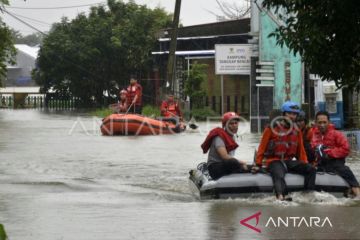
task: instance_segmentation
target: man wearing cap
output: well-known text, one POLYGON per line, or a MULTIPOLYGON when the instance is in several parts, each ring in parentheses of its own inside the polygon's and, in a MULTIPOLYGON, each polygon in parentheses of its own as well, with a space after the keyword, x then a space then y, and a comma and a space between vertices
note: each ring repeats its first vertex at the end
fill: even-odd
POLYGON ((283 114, 282 120, 269 128, 266 128, 264 132, 258 148, 256 159, 256 165, 252 170, 255 172, 265 164, 272 177, 275 192, 277 200, 291 200, 291 198, 286 198, 287 190, 285 179, 285 174, 288 172, 294 172, 304 175, 304 188, 307 190, 315 190, 315 184, 316 170, 308 163, 301 132, 294 125, 296 118, 300 111, 299 105, 296 102, 286 101, 282 106, 281 110, 283 114))
POLYGON ((207 153, 209 151, 207 164, 210 176, 215 180, 225 175, 236 173, 241 173, 247 171, 247 166, 245 161, 236 159, 234 156, 235 154, 235 149, 239 146, 235 141, 237 131, 240 118, 235 112, 226 112, 222 117, 222 128, 219 127, 211 130, 206 138, 204 142, 201 146, 203 153, 207 153))

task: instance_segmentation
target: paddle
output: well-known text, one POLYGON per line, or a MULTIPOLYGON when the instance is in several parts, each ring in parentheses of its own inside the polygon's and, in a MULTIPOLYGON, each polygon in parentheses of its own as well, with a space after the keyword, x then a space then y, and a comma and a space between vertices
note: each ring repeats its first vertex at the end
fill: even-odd
MULTIPOLYGON (((198 127, 195 123, 191 122, 193 123, 189 123, 189 127, 192 129, 197 129, 198 127)), ((171 112, 167 110, 167 112, 174 116, 175 117, 180 117, 171 112)))
POLYGON ((194 123, 189 123, 189 127, 194 130, 198 128, 198 126, 194 123))
POLYGON ((192 119, 189 121, 189 127, 194 130, 198 128, 198 125, 193 122, 195 121, 194 118, 190 118, 192 119))
POLYGON ((134 103, 133 101, 127 110, 125 114, 129 114, 128 113, 134 103))

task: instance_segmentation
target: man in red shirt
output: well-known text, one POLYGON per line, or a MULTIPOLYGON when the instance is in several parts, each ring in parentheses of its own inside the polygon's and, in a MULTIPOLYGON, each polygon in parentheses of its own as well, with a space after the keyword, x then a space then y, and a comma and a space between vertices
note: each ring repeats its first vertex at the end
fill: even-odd
POLYGON ((318 167, 330 172, 335 172, 341 176, 350 186, 353 193, 357 198, 360 198, 360 190, 358 181, 349 167, 345 165, 345 158, 349 155, 350 149, 348 142, 345 136, 339 131, 335 130, 334 125, 330 124, 329 112, 325 111, 319 111, 316 115, 316 128, 314 129, 313 136, 311 141, 311 145, 315 152, 316 152, 317 158, 318 167))
POLYGON ((130 106, 129 113, 134 113, 141 114, 142 110, 142 87, 141 85, 137 83, 137 80, 133 75, 130 79, 130 84, 127 88, 127 102, 129 105, 130 106))
POLYGON ((161 110, 161 114, 162 116, 167 118, 170 117, 179 117, 181 120, 182 116, 182 112, 181 112, 179 104, 174 99, 174 95, 170 94, 167 96, 167 100, 165 100, 162 102, 160 110, 161 110))

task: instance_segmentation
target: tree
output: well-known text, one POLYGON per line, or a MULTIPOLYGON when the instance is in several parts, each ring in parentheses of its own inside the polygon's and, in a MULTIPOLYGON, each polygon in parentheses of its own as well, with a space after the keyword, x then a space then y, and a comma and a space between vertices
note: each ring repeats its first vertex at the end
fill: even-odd
POLYGON ((0 226, 0 240, 7 240, 8 238, 5 230, 3 225, 1 223, 0 226))
POLYGON ((245 1, 246 5, 240 4, 235 2, 231 3, 225 2, 219 0, 215 0, 221 12, 221 14, 210 11, 208 11, 212 14, 217 17, 218 20, 232 20, 241 19, 247 17, 249 17, 250 12, 250 8, 249 4, 250 0, 242 0, 243 4, 245 1))
POLYGON ((322 80, 334 80, 338 88, 348 85, 348 88, 359 90, 360 66, 360 6, 356 0, 349 0, 345 1, 339 0, 264 0, 263 6, 269 10, 273 10, 277 14, 284 24, 278 27, 270 36, 275 36, 279 45, 287 45, 295 54, 299 53, 311 72, 320 76, 322 80))
POLYGON ((11 30, 12 37, 14 40, 15 44, 25 44, 30 46, 34 46, 42 44, 43 34, 39 33, 34 33, 29 35, 23 36, 19 31, 12 29, 11 30))
POLYGON ((157 8, 153 10, 137 4, 133 2, 125 3, 121 1, 108 0, 108 10, 102 6, 92 8, 88 16, 81 14, 71 21, 65 18, 61 22, 54 25, 48 35, 44 39, 39 53, 38 68, 32 73, 35 79, 43 88, 45 92, 51 88, 61 95, 69 95, 79 97, 84 105, 89 105, 95 100, 97 104, 101 104, 105 92, 117 94, 117 86, 125 87, 128 83, 129 76, 134 73, 140 75, 151 69, 151 51, 156 41, 155 33, 171 23, 171 18, 163 9, 157 8))
POLYGON ((206 71, 209 65, 205 64, 200 64, 196 63, 192 65, 187 78, 186 79, 185 84, 185 88, 184 93, 194 102, 196 103, 192 105, 197 108, 199 107, 203 107, 201 103, 204 96, 206 96, 206 92, 205 91, 202 87, 202 83, 207 79, 207 75, 206 71))
MULTIPOLYGON (((7 69, 6 67, 7 63, 13 64, 14 62, 14 57, 16 53, 16 51, 13 45, 13 43, 11 35, 11 31, 8 27, 2 20, 0 17, 0 86, 2 86, 2 81, 6 76, 7 69)), ((8 5, 8 1, 6 0, 0 0, 0 11, 2 12, 4 5, 8 5)))

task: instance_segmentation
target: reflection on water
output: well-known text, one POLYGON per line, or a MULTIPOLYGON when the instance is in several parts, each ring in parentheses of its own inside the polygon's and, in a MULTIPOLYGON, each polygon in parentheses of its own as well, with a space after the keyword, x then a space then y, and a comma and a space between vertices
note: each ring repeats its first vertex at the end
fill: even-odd
MULTIPOLYGON (((199 163, 206 160, 206 155, 202 154, 200 146, 208 130, 217 123, 200 123, 200 129, 175 135, 131 137, 102 137, 99 130, 100 119, 78 113, 50 113, 28 110, 1 110, 0 115, 0 223, 3 223, 11 239, 43 240, 58 239, 179 239, 295 239, 303 238, 314 239, 359 238, 358 202, 343 198, 336 198, 326 193, 317 193, 306 195, 298 193, 293 195, 294 202, 288 203, 280 203, 269 197, 250 199, 199 201, 192 195, 188 185, 188 171, 199 163), (332 229, 284 228, 265 228, 266 218, 273 216, 317 216, 329 216, 334 225, 332 229), (261 235, 239 224, 241 220, 259 211, 263 212, 258 226, 262 229, 261 235)), ((236 157, 252 162, 259 135, 248 133, 247 125, 243 123, 243 133, 239 139, 239 150, 236 157)), ((355 151, 347 161, 358 177, 360 173, 359 154, 355 151)))

